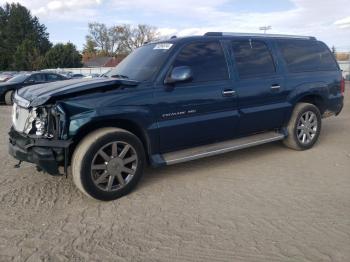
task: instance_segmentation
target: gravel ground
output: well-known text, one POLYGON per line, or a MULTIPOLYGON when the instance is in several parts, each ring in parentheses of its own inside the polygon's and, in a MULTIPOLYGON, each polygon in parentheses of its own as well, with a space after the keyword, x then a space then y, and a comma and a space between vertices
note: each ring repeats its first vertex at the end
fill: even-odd
MULTIPOLYGON (((53 177, 37 172, 31 164, 23 164, 21 169, 12 169, 16 161, 7 155, 7 132, 10 126, 10 107, 0 106, 0 156, 0 261, 350 261, 350 107, 346 106, 340 117, 325 119, 319 143, 310 151, 298 152, 287 149, 279 143, 270 144, 174 166, 157 169, 149 169, 138 187, 132 194, 113 202, 98 202, 81 195, 74 186, 71 177, 53 177)), ((350 89, 347 88, 346 103, 350 103, 350 89)))

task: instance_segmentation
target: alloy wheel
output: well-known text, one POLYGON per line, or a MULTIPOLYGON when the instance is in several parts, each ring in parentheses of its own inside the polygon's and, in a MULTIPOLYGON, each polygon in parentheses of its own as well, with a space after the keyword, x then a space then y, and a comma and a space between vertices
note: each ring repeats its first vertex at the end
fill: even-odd
POLYGON ((135 149, 129 144, 125 142, 120 141, 116 141, 108 144, 99 149, 95 155, 92 162, 91 169, 91 173, 92 179, 95 185, 100 189, 104 191, 110 192, 119 190, 127 185, 132 179, 135 174, 138 162, 138 157, 135 149))
POLYGON ((301 144, 306 145, 312 142, 316 136, 318 129, 318 122, 317 117, 315 113, 311 111, 307 111, 301 115, 297 124, 297 136, 298 140, 301 144))

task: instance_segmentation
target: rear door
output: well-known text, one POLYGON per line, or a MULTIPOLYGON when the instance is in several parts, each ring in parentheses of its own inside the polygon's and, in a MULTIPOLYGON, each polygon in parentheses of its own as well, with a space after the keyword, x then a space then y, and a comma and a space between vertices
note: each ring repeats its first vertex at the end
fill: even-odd
POLYGON ((287 97, 288 93, 285 88, 285 81, 277 62, 277 57, 272 53, 273 48, 269 41, 261 39, 240 39, 231 41, 232 53, 232 57, 234 61, 234 69, 237 80, 235 86, 239 99, 239 104, 240 120, 238 134, 245 135, 253 133, 281 127, 285 118, 285 115, 290 105, 287 101, 287 97))
POLYGON ((220 141, 233 137, 238 123, 237 99, 233 91, 229 74, 226 57, 220 41, 210 41, 189 43, 183 46, 175 55, 168 71, 169 73, 174 67, 189 66, 193 72, 193 80, 185 83, 177 83, 174 85, 167 85, 162 82, 156 89, 155 98, 159 103, 157 107, 156 114, 158 121, 160 136, 160 146, 161 152, 168 152, 183 148, 220 141))

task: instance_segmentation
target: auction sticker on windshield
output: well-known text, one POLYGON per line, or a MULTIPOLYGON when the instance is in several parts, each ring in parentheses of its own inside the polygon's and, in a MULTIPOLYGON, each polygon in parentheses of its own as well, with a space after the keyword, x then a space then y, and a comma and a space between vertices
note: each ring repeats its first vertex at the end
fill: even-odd
POLYGON ((170 43, 161 43, 159 44, 158 44, 152 49, 156 50, 160 50, 158 49, 164 50, 168 50, 174 45, 170 43))

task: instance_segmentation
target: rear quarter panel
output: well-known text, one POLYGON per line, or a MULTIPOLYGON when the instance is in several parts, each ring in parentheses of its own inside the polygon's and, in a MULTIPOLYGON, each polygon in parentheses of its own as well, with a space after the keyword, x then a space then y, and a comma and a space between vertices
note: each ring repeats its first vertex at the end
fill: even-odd
POLYGON ((294 73, 290 73, 286 74, 286 88, 290 90, 288 97, 288 102, 291 103, 291 109, 287 117, 286 121, 288 121, 295 105, 298 101, 302 100, 305 96, 315 95, 321 98, 326 110, 336 111, 342 101, 342 94, 340 93, 341 71, 321 71, 319 72, 312 72, 294 73))
MULTIPOLYGON (((289 121, 295 105, 306 96, 314 95, 320 97, 324 104, 325 110, 329 110, 335 112, 339 111, 342 106, 343 101, 343 97, 340 91, 340 87, 342 76, 340 69, 332 71, 301 72, 295 73, 288 72, 287 66, 280 50, 277 46, 276 42, 273 43, 274 51, 277 57, 278 63, 285 78, 285 90, 288 94, 287 99, 287 103, 291 103, 286 115, 285 124, 289 121)), ((325 44, 319 41, 323 46, 325 44)), ((328 51, 330 52, 329 48, 327 47, 328 51)))

